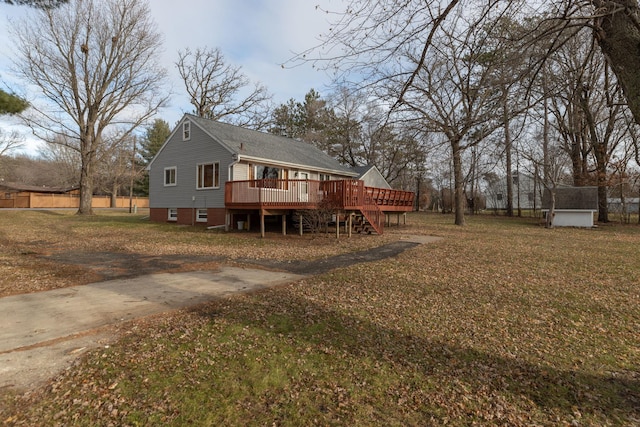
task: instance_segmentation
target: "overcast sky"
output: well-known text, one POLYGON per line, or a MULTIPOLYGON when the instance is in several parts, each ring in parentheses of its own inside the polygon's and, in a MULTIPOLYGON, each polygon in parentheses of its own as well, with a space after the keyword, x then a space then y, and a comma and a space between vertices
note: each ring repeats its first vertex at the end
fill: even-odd
MULTIPOLYGON (((309 65, 283 69, 281 65, 296 53, 317 45, 319 34, 328 31, 327 15, 315 8, 318 3, 338 8, 342 0, 149 0, 152 14, 164 36, 164 50, 162 60, 169 73, 173 94, 169 107, 158 116, 173 125, 183 113, 192 111, 174 64, 179 49, 201 47, 220 48, 228 64, 242 67, 242 71, 254 82, 259 80, 274 96, 274 101, 278 104, 285 103, 290 97, 300 101, 312 87, 324 94, 329 79, 324 72, 315 70, 309 65)), ((0 86, 6 90, 8 84, 20 92, 20 82, 12 76, 9 68, 10 42, 6 29, 9 21, 34 11, 26 7, 10 6, 0 2, 0 86)), ((0 124, 5 130, 8 124, 4 118, 0 124)), ((31 142, 28 149, 34 149, 31 142)))

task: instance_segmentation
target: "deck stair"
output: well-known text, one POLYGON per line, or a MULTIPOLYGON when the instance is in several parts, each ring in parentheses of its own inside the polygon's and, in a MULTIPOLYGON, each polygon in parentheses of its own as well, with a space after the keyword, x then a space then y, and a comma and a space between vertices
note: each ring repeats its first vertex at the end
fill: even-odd
POLYGON ((352 225, 355 232, 360 234, 363 233, 370 234, 375 230, 363 215, 360 213, 358 214, 354 214, 352 225))
MULTIPOLYGON (((371 234, 370 228, 376 231, 377 234, 383 234, 384 222, 385 217, 384 213, 372 198, 365 194, 364 203, 360 211, 362 215, 356 215, 356 221, 358 217, 367 220, 361 223, 362 229, 371 234)), ((362 231, 358 231, 358 227, 356 227, 357 233, 362 231)))

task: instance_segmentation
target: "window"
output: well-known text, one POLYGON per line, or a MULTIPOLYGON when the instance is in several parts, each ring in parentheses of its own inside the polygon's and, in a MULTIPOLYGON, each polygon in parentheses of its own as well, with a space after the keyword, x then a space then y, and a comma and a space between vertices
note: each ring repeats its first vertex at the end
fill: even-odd
MULTIPOLYGON (((249 170, 250 175, 249 180, 264 180, 257 185, 264 188, 271 188, 288 189, 287 181, 277 181, 280 180, 288 180, 288 170, 262 165, 250 165, 249 170)), ((256 185, 255 183, 251 183, 252 187, 256 185)))
POLYGON ((527 192, 527 197, 529 202, 533 202, 534 200, 534 194, 533 192, 529 192, 528 194, 527 192))
POLYGON ((219 188, 219 163, 208 163, 206 164, 201 164, 197 165, 197 189, 202 189, 219 188))
POLYGON ((502 201, 503 199, 503 194, 501 193, 497 193, 497 199, 498 201, 502 201))
POLYGON ((197 209, 196 214, 196 222, 207 222, 207 209, 197 209))
POLYGON ((177 208, 169 208, 168 211, 168 220, 171 221, 177 221, 177 208))
POLYGON ((190 123, 191 122, 187 121, 183 123, 183 141, 187 141, 190 140, 190 123))
POLYGON ((327 174, 320 173, 319 176, 319 180, 322 181, 327 181, 331 180, 331 176, 327 174))
POLYGON ((256 179, 279 179, 281 174, 281 169, 273 167, 258 165, 256 168, 256 179))
POLYGON ((177 167, 168 167, 164 169, 164 186, 175 186, 177 183, 177 167))

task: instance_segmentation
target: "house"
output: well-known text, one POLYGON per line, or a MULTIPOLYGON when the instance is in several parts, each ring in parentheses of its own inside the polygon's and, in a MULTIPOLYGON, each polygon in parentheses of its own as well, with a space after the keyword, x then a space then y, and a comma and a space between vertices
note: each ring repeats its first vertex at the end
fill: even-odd
MULTIPOLYGON (((598 211, 598 188, 591 186, 589 187, 558 187, 554 189, 555 197, 554 215, 552 225, 557 226, 586 227, 594 227, 594 216, 598 211)), ((547 189, 544 193, 543 198, 543 214, 548 215, 552 204, 552 197, 551 191, 547 189)))
MULTIPOLYGON (((512 181, 513 201, 513 209, 530 209, 532 210, 541 208, 541 196, 540 183, 536 182, 535 177, 526 174, 514 172, 511 177, 512 181)), ((486 188, 486 205, 487 209, 496 210, 507 210, 507 186, 506 177, 498 179, 488 180, 488 184, 486 188)))
POLYGON ((357 178, 363 181, 366 186, 373 187, 391 189, 391 187, 375 165, 369 165, 365 166, 357 166, 352 169, 359 174, 358 175, 357 178))
MULTIPOLYGON (((337 213, 350 218, 352 214, 381 233, 386 212, 406 212, 412 209, 414 193, 390 189, 388 184, 379 187, 365 185, 365 181, 359 180, 360 173, 341 164, 312 145, 304 142, 185 114, 165 143, 148 166, 150 186, 150 218, 154 221, 193 225, 200 223, 211 227, 242 228, 259 218, 261 231, 264 236, 265 217, 282 217, 282 232, 286 234, 286 223, 291 216, 329 206, 337 213)), ((378 182, 374 171, 371 176, 372 182, 378 182)))
POLYGON ((628 197, 623 200, 620 198, 608 198, 608 208, 609 212, 617 213, 622 214, 638 213, 640 204, 640 198, 634 197, 628 197))
MULTIPOLYGON (((60 209, 79 208, 79 186, 65 187, 59 187, 39 186, 17 183, 0 181, 0 208, 60 209)), ((131 208, 133 205, 136 209, 148 207, 148 198, 144 197, 135 197, 119 196, 114 199, 110 196, 92 196, 92 208, 131 208)))
POLYGON ((45 208, 68 207, 67 199, 77 199, 79 194, 78 187, 63 188, 43 186, 38 186, 12 182, 0 181, 0 208, 45 208))

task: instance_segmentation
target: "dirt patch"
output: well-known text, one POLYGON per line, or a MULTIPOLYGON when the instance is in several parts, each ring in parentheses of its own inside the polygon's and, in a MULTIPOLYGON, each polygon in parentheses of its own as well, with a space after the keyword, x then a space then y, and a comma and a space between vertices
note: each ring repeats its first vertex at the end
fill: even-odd
POLYGON ((106 252, 88 252, 73 251, 55 253, 39 256, 45 260, 90 270, 99 281, 140 276, 160 272, 176 272, 209 269, 215 269, 226 258, 213 256, 172 254, 168 255, 149 255, 130 253, 106 252))
POLYGON ((347 267, 359 263, 376 261, 396 256, 405 251, 419 245, 419 243, 408 241, 400 241, 387 244, 374 248, 351 253, 337 255, 332 257, 317 260, 303 261, 294 261, 254 260, 243 260, 248 264, 273 269, 281 270, 296 274, 311 275, 323 274, 334 269, 347 267))
POLYGON ((154 255, 100 251, 76 251, 52 252, 35 256, 47 261, 89 271, 93 282, 122 278, 126 278, 162 272, 178 272, 215 269, 221 264, 237 263, 274 270, 280 270, 296 274, 313 275, 322 274, 334 269, 347 267, 359 263, 376 261, 396 256, 405 251, 424 243, 430 243, 440 238, 426 236, 409 236, 402 239, 373 248, 312 260, 282 260, 243 258, 233 259, 221 256, 172 254, 154 255))

